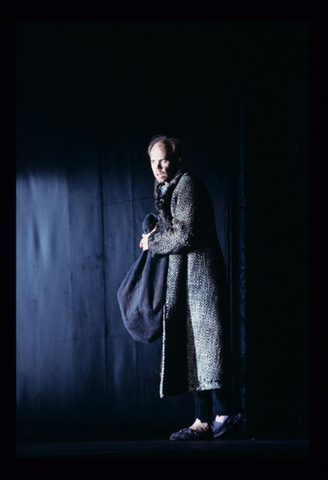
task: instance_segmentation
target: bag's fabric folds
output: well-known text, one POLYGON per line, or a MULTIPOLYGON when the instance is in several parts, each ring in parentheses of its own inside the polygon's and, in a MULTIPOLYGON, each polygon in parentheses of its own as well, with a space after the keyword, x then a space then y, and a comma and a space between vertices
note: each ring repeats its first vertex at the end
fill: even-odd
MULTIPOLYGON (((165 299, 165 292, 168 257, 153 258, 148 249, 142 252, 140 256, 128 272, 123 281, 117 293, 118 302, 125 327, 134 340, 145 343, 149 343, 153 342, 162 336, 163 306, 165 299)), ((153 229, 157 222, 156 216, 152 214, 148 214, 144 220, 142 226, 144 233, 149 233, 153 229)))

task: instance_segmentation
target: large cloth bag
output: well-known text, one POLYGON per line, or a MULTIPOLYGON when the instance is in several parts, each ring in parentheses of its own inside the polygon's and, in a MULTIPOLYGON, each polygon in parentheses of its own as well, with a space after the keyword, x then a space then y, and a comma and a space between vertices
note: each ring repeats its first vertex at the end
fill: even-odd
MULTIPOLYGON (((163 314, 163 309, 165 298, 166 280, 167 276, 168 256, 153 258, 149 250, 145 250, 140 256, 127 273, 117 293, 118 302, 125 327, 134 340, 145 343, 151 343, 158 339, 162 336, 163 314)), ((153 214, 148 214, 144 220, 142 226, 144 233, 149 233, 155 226, 157 222, 157 217, 153 214)))

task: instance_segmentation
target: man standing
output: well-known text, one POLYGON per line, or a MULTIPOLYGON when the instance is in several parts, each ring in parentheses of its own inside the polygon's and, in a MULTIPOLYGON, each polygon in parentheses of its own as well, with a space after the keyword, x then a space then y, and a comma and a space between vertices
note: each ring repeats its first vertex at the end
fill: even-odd
POLYGON ((167 280, 163 320, 163 342, 160 389, 160 396, 170 396, 193 391, 196 407, 194 424, 171 435, 170 440, 193 440, 208 439, 222 435, 228 428, 241 418, 241 413, 234 413, 229 398, 229 379, 227 363, 228 355, 228 318, 223 307, 224 301, 223 265, 220 261, 220 249, 216 233, 214 212, 211 200, 207 190, 200 180, 188 172, 181 159, 181 148, 178 140, 158 135, 152 139, 148 148, 152 170, 155 177, 155 202, 159 225, 149 234, 144 234, 139 246, 145 250, 149 250, 152 256, 169 256, 167 280))

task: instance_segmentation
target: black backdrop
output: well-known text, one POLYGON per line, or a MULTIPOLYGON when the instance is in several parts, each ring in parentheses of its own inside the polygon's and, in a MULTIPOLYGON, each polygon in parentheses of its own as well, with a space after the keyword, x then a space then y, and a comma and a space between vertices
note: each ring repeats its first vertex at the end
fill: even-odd
POLYGON ((138 255, 142 220, 153 208, 153 180, 146 152, 148 142, 154 134, 162 133, 182 139, 184 161, 208 185, 216 210, 216 224, 225 264, 230 295, 231 335, 234 392, 248 413, 244 434, 268 436, 304 436, 308 433, 307 299, 307 23, 300 22, 19 22, 17 32, 17 422, 102 425, 118 428, 176 428, 186 426, 193 418, 193 403, 190 395, 159 399, 158 391, 161 344, 145 345, 135 343, 124 330, 115 295, 123 277, 138 255))

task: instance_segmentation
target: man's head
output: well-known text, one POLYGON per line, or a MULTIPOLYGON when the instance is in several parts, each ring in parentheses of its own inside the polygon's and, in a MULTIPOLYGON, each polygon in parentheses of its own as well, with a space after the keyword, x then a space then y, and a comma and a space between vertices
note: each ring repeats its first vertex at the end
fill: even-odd
POLYGON ((174 176, 180 166, 181 158, 181 147, 179 141, 176 139, 158 135, 152 138, 148 148, 148 153, 150 157, 151 167, 155 178, 161 183, 168 183, 174 176))

